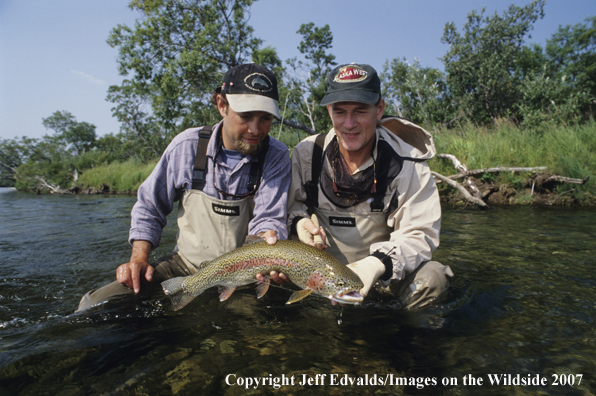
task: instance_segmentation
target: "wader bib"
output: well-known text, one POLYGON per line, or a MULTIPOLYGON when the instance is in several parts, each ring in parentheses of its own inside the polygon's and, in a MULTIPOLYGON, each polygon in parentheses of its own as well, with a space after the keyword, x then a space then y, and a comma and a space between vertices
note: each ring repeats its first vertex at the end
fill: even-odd
POLYGON ((316 208, 312 208, 313 212, 316 214, 320 224, 326 232, 328 249, 327 252, 333 255, 345 264, 352 263, 369 255, 369 249, 372 244, 388 240, 393 229, 387 226, 386 214, 382 212, 354 213, 323 210, 316 208))
POLYGON ((177 252, 192 273, 197 272, 203 262, 211 260, 242 245, 248 233, 248 225, 253 213, 254 201, 252 196, 233 201, 216 199, 199 190, 186 190, 181 198, 177 218, 179 230, 177 238, 177 252))

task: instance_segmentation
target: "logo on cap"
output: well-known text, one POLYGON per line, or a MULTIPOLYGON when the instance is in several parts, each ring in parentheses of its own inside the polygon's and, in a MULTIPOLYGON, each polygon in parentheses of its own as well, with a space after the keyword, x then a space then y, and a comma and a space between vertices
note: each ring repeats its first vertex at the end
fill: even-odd
POLYGON ((245 86, 250 89, 254 91, 264 93, 269 92, 273 89, 273 85, 270 79, 266 75, 259 73, 254 73, 247 76, 244 80, 245 86))
POLYGON ((347 65, 339 70, 333 81, 341 83, 347 83, 363 81, 367 78, 368 72, 358 66, 352 65, 347 65))

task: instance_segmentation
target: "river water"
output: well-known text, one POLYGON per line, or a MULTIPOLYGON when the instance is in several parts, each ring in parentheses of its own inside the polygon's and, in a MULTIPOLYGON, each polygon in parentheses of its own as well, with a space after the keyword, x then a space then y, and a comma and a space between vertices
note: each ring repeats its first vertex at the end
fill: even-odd
MULTIPOLYGON (((450 265, 456 275, 446 302, 419 311, 405 311, 390 302, 370 302, 359 306, 333 307, 326 300, 310 297, 294 305, 284 305, 292 291, 273 287, 261 300, 256 299, 252 285, 236 291, 230 299, 220 304, 215 287, 197 298, 183 310, 173 312, 166 298, 115 303, 80 314, 73 314, 83 293, 114 280, 116 266, 128 260, 131 251, 127 241, 130 210, 136 199, 122 196, 35 196, 0 188, 0 395, 211 395, 278 394, 452 395, 503 394, 538 395, 592 395, 596 393, 596 277, 594 269, 596 246, 596 209, 588 208, 497 207, 486 211, 445 207, 440 246, 433 258, 450 265)), ((173 248, 176 233, 175 217, 171 215, 160 246, 153 254, 156 259, 173 248)))

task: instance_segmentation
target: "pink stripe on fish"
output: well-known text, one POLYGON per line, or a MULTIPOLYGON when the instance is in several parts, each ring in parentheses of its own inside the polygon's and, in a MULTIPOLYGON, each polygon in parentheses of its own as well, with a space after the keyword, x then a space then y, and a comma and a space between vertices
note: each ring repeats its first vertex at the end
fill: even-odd
POLYGON ((254 259, 241 261, 230 265, 225 266, 222 270, 218 271, 218 274, 232 273, 237 271, 250 269, 252 268, 266 266, 291 267, 295 267, 297 265, 282 259, 273 259, 269 258, 267 259, 254 259))

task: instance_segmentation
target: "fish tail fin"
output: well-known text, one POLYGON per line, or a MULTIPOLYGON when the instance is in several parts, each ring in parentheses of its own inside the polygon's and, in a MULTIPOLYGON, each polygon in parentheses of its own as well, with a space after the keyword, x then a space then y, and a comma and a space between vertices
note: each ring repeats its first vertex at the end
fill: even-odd
POLYGON ((166 295, 170 297, 172 304, 174 310, 176 311, 181 309, 191 302, 196 296, 202 293, 205 289, 194 290, 190 290, 185 283, 186 277, 177 277, 165 281, 161 283, 161 285, 166 295))

